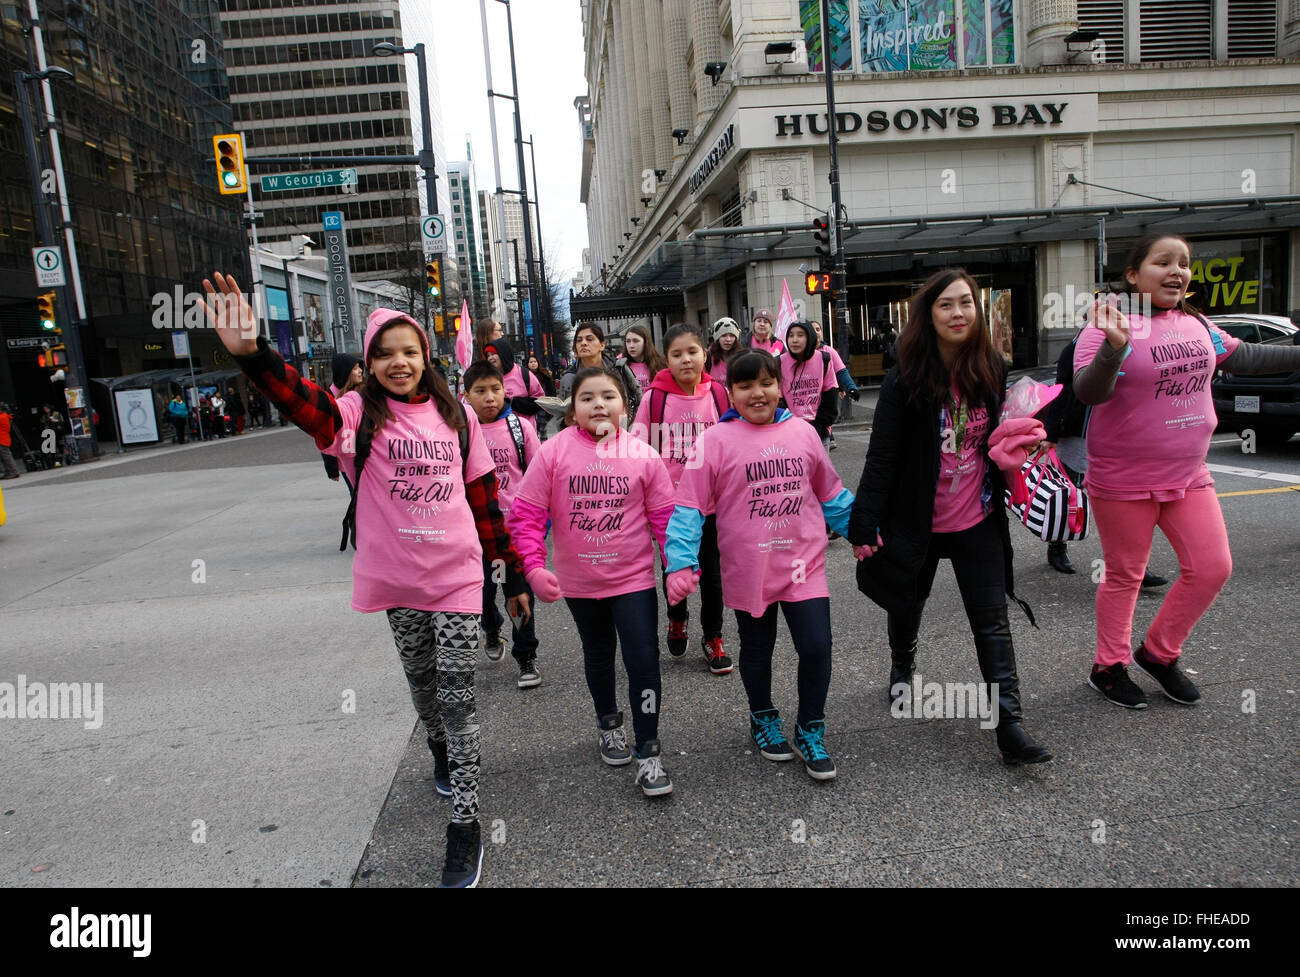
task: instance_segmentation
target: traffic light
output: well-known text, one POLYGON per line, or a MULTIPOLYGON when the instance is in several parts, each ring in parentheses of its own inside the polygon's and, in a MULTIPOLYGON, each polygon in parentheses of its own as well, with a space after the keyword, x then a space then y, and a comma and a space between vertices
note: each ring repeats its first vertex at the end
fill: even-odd
POLYGON ((66 346, 62 344, 52 346, 44 345, 38 356, 38 366, 44 368, 55 369, 67 367, 67 359, 66 346))
POLYGON ((219 190, 224 195, 245 193, 248 188, 244 159, 244 148, 242 135, 233 133, 213 136, 214 155, 219 190))
POLYGON ((833 292, 833 273, 828 271, 808 272, 805 276, 805 287, 807 294, 813 295, 833 292))
POLYGON ((459 334, 462 320, 461 316, 458 313, 453 320, 454 330, 457 335, 459 334))
POLYGON ((824 259, 829 259, 831 255, 831 248, 829 228, 829 221, 827 217, 818 217, 812 221, 817 254, 824 259))
POLYGON ((430 296, 436 298, 440 297, 441 293, 441 274, 440 263, 435 260, 426 263, 426 271, 427 291, 430 296))
POLYGON ((38 296, 38 318, 42 329, 46 331, 55 331, 56 323, 54 310, 55 292, 47 292, 38 296))

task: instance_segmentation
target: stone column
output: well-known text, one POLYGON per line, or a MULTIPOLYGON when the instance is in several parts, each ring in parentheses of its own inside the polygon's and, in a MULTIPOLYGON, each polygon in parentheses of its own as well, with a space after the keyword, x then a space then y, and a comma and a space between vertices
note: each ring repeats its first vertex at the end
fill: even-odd
POLYGON ((694 61, 692 75, 698 96, 693 130, 697 132, 702 130, 721 101, 726 88, 712 84, 712 80, 704 74, 705 65, 710 62, 725 60, 722 45, 717 7, 717 0, 691 0, 690 22, 694 51, 694 61))
MULTIPOLYGON (((686 55, 690 41, 687 11, 688 0, 664 0, 664 15, 667 43, 665 59, 669 92, 670 114, 670 131, 682 129, 693 133, 695 112, 689 71, 686 55)), ((683 161, 693 146, 689 141, 679 145, 674 138, 671 145, 674 166, 683 161)))
POLYGON ((654 169, 669 170, 672 162, 671 118, 669 104, 669 88, 665 36, 663 0, 645 0, 645 20, 651 113, 651 127, 654 149, 654 169))
MULTIPOLYGON (((638 0, 620 0, 615 7, 615 23, 620 41, 618 59, 622 81, 623 107, 621 120, 623 145, 625 149, 624 166, 622 174, 625 208, 620 220, 621 232, 632 229, 627 219, 636 212, 636 179, 639 175, 641 162, 646 155, 642 152, 637 87, 640 82, 636 72, 635 51, 644 43, 642 37, 636 33, 632 13, 640 7, 638 0)), ((624 242, 620 231, 619 240, 624 242)))
POLYGON ((1063 38, 1078 28, 1077 0, 1031 0, 1029 7, 1029 22, 1025 33, 1027 41, 1022 63, 1027 67, 1062 64, 1066 63, 1067 54, 1063 38))
POLYGON ((642 178, 646 170, 654 168, 655 145, 648 51, 649 41, 644 0, 631 0, 629 19, 638 42, 633 46, 633 82, 631 89, 634 99, 640 154, 634 164, 635 176, 633 188, 633 213, 641 216, 645 211, 640 203, 642 178))
POLYGON ((1300 57, 1300 0, 1289 0, 1286 6, 1284 21, 1279 32, 1279 43, 1278 56, 1291 58, 1300 57))

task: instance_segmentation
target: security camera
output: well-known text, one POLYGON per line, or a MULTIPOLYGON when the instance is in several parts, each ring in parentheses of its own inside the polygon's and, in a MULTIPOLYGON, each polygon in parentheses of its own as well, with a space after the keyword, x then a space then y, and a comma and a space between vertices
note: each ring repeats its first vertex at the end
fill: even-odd
POLYGON ((798 270, 802 276, 808 274, 809 266, 805 261, 798 266, 798 270))
POLYGON ((749 263, 750 268, 757 268, 759 263, 755 260, 751 260, 749 263))

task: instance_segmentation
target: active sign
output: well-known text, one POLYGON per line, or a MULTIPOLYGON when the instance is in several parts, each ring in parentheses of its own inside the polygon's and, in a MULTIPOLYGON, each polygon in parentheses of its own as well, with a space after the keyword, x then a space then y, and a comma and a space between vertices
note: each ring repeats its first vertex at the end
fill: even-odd
POLYGON ((357 183, 357 173, 354 168, 340 169, 264 176, 260 178, 262 192, 269 192, 353 186, 357 183))
POLYGON ((425 254, 438 254, 447 252, 446 226, 444 221, 439 215, 430 215, 423 218, 421 224, 422 239, 425 254))
POLYGON ((34 247, 32 252, 38 287, 57 287, 66 285, 62 254, 61 249, 56 247, 34 247))

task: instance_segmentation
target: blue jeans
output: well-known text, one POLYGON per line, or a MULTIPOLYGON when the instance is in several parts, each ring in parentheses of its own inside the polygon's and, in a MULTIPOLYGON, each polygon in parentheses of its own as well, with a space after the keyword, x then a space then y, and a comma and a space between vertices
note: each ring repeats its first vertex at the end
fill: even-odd
MULTIPOLYGON (((535 659, 539 643, 535 631, 535 616, 537 603, 532 593, 531 588, 527 588, 531 613, 522 626, 517 626, 511 618, 512 655, 521 666, 535 659)), ((484 557, 483 561, 484 573, 483 600, 483 629, 491 634, 498 634, 506 619, 496 607, 497 585, 493 578, 493 570, 491 562, 484 557)))
POLYGON ((797 684, 799 700, 797 718, 798 724, 806 729, 811 722, 823 720, 831 672, 831 625, 828 597, 802 601, 773 603, 760 618, 740 610, 735 611, 740 640, 739 667, 752 712, 774 708, 771 696, 771 663, 776 637, 778 605, 782 610, 799 658, 797 684))
POLYGON ((629 701, 638 753, 647 741, 657 739, 661 696, 657 618, 658 603, 655 588, 606 598, 565 598, 582 640, 585 676, 601 728, 611 728, 604 721, 617 714, 615 655, 617 645, 621 644, 624 665, 628 676, 629 701))

